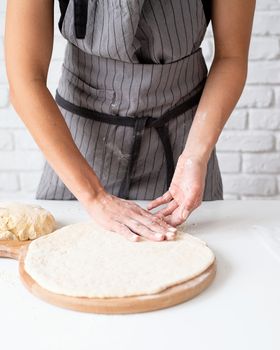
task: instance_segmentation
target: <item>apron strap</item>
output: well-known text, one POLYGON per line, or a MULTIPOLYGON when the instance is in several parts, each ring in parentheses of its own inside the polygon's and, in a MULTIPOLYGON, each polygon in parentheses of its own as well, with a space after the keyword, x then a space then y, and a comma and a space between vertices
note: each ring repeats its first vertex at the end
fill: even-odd
POLYGON ((134 128, 132 149, 129 163, 127 167, 125 175, 120 186, 119 197, 128 199, 129 190, 132 170, 139 154, 141 142, 145 127, 149 128, 154 127, 157 132, 163 146, 166 162, 167 186, 170 186, 175 169, 172 148, 170 141, 168 128, 166 124, 168 121, 180 115, 198 104, 203 91, 206 80, 206 78, 201 81, 201 82, 194 93, 187 99, 185 101, 169 110, 159 117, 146 116, 138 117, 112 115, 78 106, 64 99, 56 89, 55 100, 58 105, 69 111, 90 119, 111 124, 132 127, 134 128))
POLYGON ((212 4, 213 0, 202 0, 203 8, 206 20, 206 24, 208 27, 209 22, 211 21, 212 13, 212 4))
POLYGON ((140 150, 141 142, 145 127, 145 125, 149 117, 145 117, 135 118, 135 123, 133 137, 133 143, 132 150, 130 156, 130 160, 123 180, 120 187, 119 193, 119 197, 127 199, 128 198, 129 190, 131 179, 131 173, 134 166, 135 161, 138 159, 139 152, 140 150))
POLYGON ((58 26, 61 33, 62 31, 62 27, 65 16, 70 0, 59 0, 60 15, 58 23, 58 26))
POLYGON ((88 0, 74 0, 74 21, 75 33, 77 38, 82 39, 84 38, 86 33, 88 5, 88 0))
POLYGON ((161 140, 162 144, 164 148, 166 164, 167 185, 168 189, 170 185, 172 180, 175 169, 175 168, 172 149, 169 136, 169 131, 166 125, 161 125, 163 126, 157 127, 155 128, 161 140))

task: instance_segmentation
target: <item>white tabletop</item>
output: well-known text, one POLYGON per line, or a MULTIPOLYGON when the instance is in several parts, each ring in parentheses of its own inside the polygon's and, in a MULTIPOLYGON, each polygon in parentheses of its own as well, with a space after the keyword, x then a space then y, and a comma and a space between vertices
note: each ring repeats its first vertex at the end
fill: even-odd
MULTIPOLYGON (((30 350, 92 349, 121 350, 127 349, 140 350, 148 349, 237 350, 280 350, 280 201, 266 200, 225 200, 204 202, 193 212, 184 225, 186 231, 206 241, 217 257, 217 275, 212 285, 198 296, 191 300, 176 306, 160 310, 136 314, 118 315, 87 314, 60 308, 49 304, 30 294, 20 282, 17 268, 19 262, 9 259, 0 259, 0 342, 3 349, 15 349, 22 348, 30 350)), ((37 203, 48 209, 54 214, 60 225, 64 225, 88 219, 89 217, 77 201, 38 201, 29 198, 25 203, 37 203)), ((149 202, 139 201, 140 205, 144 207, 149 202)))

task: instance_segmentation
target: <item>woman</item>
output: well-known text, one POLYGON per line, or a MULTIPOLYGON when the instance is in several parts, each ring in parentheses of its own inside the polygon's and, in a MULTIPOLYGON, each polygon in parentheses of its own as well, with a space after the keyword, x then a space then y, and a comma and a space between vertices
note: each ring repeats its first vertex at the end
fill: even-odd
POLYGON ((210 0, 115 0, 91 1, 59 0, 61 14, 58 25, 61 33, 67 40, 67 44, 59 82, 54 100, 46 85, 48 68, 52 53, 54 0, 20 1, 8 0, 5 34, 5 50, 11 102, 47 159, 36 195, 36 199, 78 199, 95 221, 104 227, 137 241, 140 235, 152 240, 173 239, 177 228, 203 200, 223 199, 223 186, 215 148, 219 136, 240 96, 246 81, 248 54, 255 4, 254 0, 210 0), (214 60, 208 73, 200 45, 210 20, 212 20, 215 45, 214 60), (130 200, 150 200, 146 210, 130 200), (149 210, 166 203, 164 208, 152 214, 149 210))

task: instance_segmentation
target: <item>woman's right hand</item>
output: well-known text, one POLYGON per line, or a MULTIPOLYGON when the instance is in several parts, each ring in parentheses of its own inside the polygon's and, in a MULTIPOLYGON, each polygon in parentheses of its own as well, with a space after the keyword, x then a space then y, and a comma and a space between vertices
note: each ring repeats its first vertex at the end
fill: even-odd
POLYGON ((161 241, 165 239, 170 240, 174 239, 177 229, 167 223, 162 219, 144 209, 134 202, 114 196, 105 191, 101 191, 94 199, 84 204, 85 207, 94 222, 106 229, 120 234, 132 241, 140 241, 140 236, 155 241, 161 241))

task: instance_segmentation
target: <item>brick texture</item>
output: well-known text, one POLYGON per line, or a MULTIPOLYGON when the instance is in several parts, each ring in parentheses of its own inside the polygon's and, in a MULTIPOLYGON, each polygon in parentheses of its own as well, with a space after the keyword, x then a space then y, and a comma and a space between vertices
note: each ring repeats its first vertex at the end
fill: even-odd
MULTIPOLYGON (((217 142, 217 152, 223 179, 225 199, 280 199, 280 27, 279 23, 280 15, 280 0, 262 0, 257 2, 249 55, 249 69, 245 88, 238 102, 217 142)), ((11 104, 10 105, 8 82, 5 68, 3 39, 5 18, 6 0, 1 0, 0 5, 0 193, 10 193, 20 196, 25 193, 34 193, 39 180, 43 164, 43 156, 11 104)), ((59 32, 57 25, 55 25, 54 44, 51 63, 48 78, 48 86, 53 96, 58 82, 66 42, 59 32)), ((214 51, 212 27, 209 25, 202 47, 208 68, 210 67, 214 51)), ((55 1, 55 23, 58 23, 59 13, 58 1, 55 1)))

